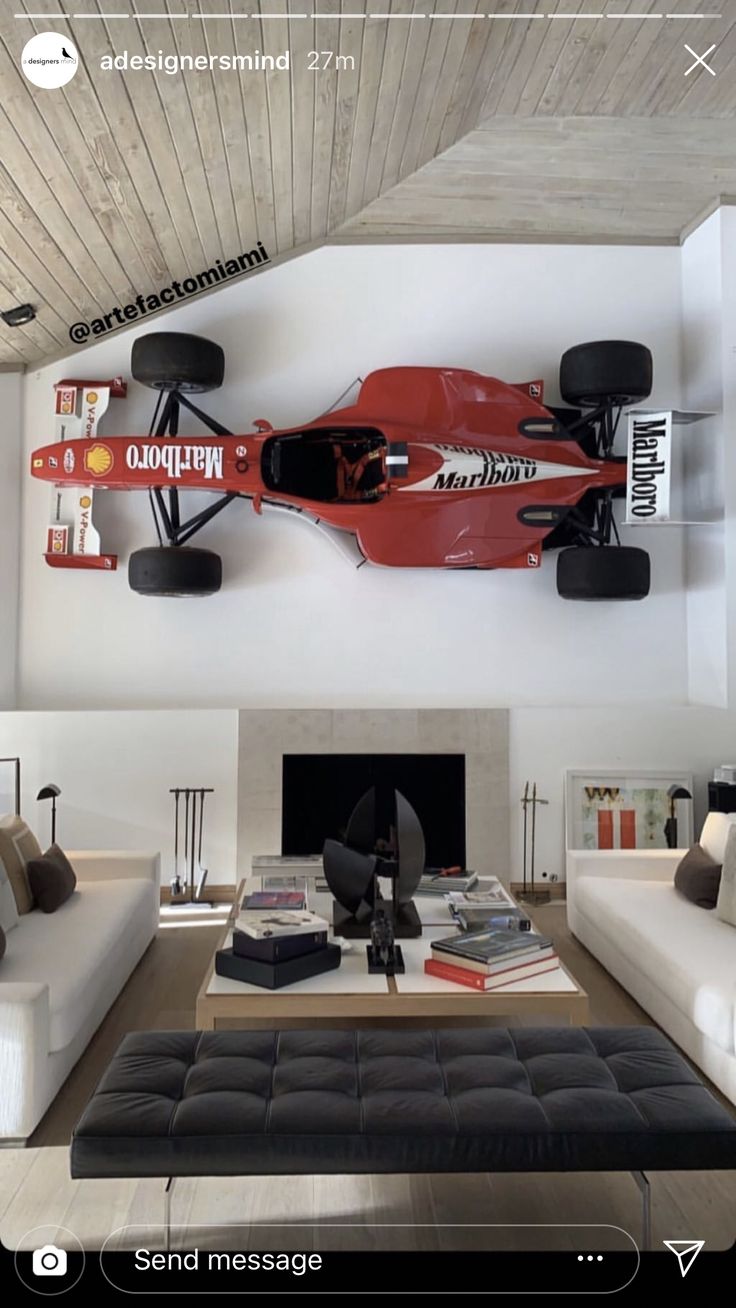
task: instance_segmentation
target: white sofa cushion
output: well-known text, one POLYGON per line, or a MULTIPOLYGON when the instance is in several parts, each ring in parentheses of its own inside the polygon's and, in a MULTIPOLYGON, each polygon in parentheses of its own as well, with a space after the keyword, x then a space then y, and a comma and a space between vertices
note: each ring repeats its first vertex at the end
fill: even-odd
POLYGON ((582 875, 576 880, 576 909, 614 943, 617 951, 681 1010, 701 1033, 730 1054, 735 1049, 736 1001, 736 937, 733 927, 717 918, 715 912, 701 909, 679 896, 671 882, 610 879, 582 875))
POLYGON ((736 826, 732 826, 727 840, 716 907, 716 913, 719 919, 734 927, 734 947, 736 951, 736 826))
POLYGON ((706 817, 701 833, 700 842, 701 846, 717 864, 723 864, 728 836, 732 825, 736 822, 736 814, 715 812, 710 812, 706 817))
POLYGON ((141 932, 150 931, 151 901, 158 891, 152 880, 130 879, 85 882, 54 914, 44 914, 37 910, 23 916, 17 929, 10 933, 0 975, 0 989, 4 982, 43 982, 49 987, 50 1051, 62 1050, 72 1041, 93 1009, 102 976, 116 963, 118 952, 130 950, 130 940, 141 932))
POLYGON ((35 836, 23 819, 18 815, 8 815, 0 818, 0 860, 13 891, 19 916, 23 916, 33 910, 34 902, 30 888, 26 869, 28 861, 41 856, 42 850, 35 836))
POLYGON ((18 925, 19 916, 13 890, 3 864, 0 861, 0 926, 6 934, 18 925))

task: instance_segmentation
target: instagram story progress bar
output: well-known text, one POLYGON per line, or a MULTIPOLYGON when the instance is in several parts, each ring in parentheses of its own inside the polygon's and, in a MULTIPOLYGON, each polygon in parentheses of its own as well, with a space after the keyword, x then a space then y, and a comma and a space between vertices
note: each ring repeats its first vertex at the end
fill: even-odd
POLYGON ((513 23, 536 21, 580 23, 603 20, 638 23, 645 21, 674 22, 690 22, 722 19, 723 0, 699 10, 691 4, 681 10, 643 4, 634 12, 623 10, 621 3, 578 11, 569 9, 569 0, 555 9, 548 3, 537 8, 529 6, 520 12, 469 6, 462 12, 447 12, 439 6, 423 3, 417 9, 411 5, 380 5, 363 9, 356 7, 349 12, 330 12, 319 7, 309 8, 299 5, 293 10, 287 9, 280 13, 270 11, 267 0, 263 9, 253 6, 240 10, 213 12, 191 5, 178 12, 117 8, 113 11, 101 8, 93 12, 81 12, 70 6, 58 12, 16 12, 13 17, 24 20, 72 20, 89 23, 128 19, 141 24, 161 20, 178 22, 229 23, 253 19, 268 22, 329 20, 338 23, 386 21, 390 22, 425 21, 459 22, 495 20, 513 23))

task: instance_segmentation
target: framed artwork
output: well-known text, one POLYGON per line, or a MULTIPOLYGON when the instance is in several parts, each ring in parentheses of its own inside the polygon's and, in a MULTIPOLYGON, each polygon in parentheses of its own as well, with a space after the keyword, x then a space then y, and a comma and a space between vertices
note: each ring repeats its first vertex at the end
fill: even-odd
POLYGON ((565 807, 566 846, 568 850, 642 849, 689 847, 693 842, 693 776, 677 772, 631 771, 567 771, 566 776, 565 807), (671 796, 676 789, 686 793, 680 797, 671 796))
POLYGON ((16 757, 0 758, 0 817, 15 814, 20 814, 20 758, 16 757))

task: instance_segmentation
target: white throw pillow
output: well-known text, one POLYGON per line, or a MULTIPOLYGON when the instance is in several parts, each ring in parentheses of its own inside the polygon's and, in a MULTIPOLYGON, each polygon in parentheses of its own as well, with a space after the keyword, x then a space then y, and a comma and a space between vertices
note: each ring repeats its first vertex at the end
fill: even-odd
POLYGON ((2 862, 0 862, 0 926, 6 934, 18 924, 19 916, 13 890, 2 862))
POLYGON ((701 833, 699 843, 708 855, 718 864, 723 864, 725 853, 726 844, 731 828, 736 821, 736 814, 716 812, 714 811, 707 814, 701 833))
POLYGON ((721 878, 716 908, 716 914, 722 920, 736 927, 736 826, 732 826, 729 832, 724 853, 721 878))

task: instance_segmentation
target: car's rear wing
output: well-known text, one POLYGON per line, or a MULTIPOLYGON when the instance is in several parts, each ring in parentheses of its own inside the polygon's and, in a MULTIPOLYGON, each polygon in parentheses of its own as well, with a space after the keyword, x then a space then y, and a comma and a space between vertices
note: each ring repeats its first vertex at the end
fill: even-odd
MULTIPOLYGON (((100 536, 93 522, 94 488, 56 484, 52 492, 51 513, 44 554, 47 564, 57 568, 74 568, 115 570, 118 556, 102 552, 100 536)), ((79 379, 65 379, 55 384, 55 433, 59 448, 59 454, 49 456, 49 465, 57 457, 59 469, 68 473, 72 471, 75 454, 71 442, 81 439, 92 439, 97 435, 101 419, 107 410, 111 397, 124 398, 127 392, 127 385, 121 376, 104 381, 79 379)))

